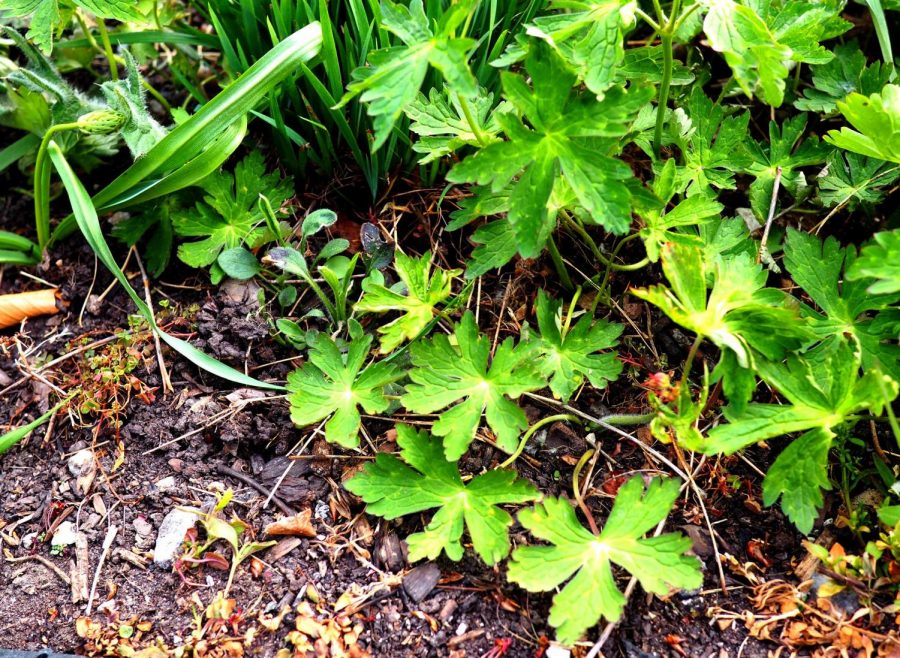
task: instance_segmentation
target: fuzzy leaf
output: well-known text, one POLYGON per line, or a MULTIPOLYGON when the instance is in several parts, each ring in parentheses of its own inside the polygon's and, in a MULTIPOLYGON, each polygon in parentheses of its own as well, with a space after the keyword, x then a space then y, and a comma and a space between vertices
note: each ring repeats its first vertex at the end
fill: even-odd
POLYGON ((527 344, 515 345, 511 337, 496 347, 493 359, 488 364, 491 347, 489 338, 480 334, 473 313, 467 312, 454 330, 455 344, 446 335, 438 334, 429 340, 411 344, 411 354, 414 367, 409 373, 412 381, 401 401, 411 412, 429 414, 444 409, 432 429, 434 434, 445 437, 445 452, 447 459, 454 461, 463 455, 474 438, 484 414, 490 427, 495 433, 498 446, 509 453, 516 449, 518 435, 527 428, 527 419, 521 408, 511 401, 525 392, 537 390, 546 384, 536 371, 533 362, 533 347, 527 344))
POLYGON ((403 315, 388 323, 379 325, 378 332, 382 334, 380 350, 382 354, 390 353, 405 340, 412 340, 422 332, 433 318, 436 307, 450 296, 452 279, 460 274, 461 270, 445 271, 437 267, 432 275, 431 252, 427 252, 420 258, 409 257, 397 251, 395 259, 395 268, 405 290, 405 295, 393 288, 387 288, 380 273, 373 272, 363 283, 364 296, 356 305, 358 311, 380 313, 398 310, 403 315))
POLYGON ((439 508, 423 531, 407 537, 411 560, 436 559, 442 551, 452 560, 460 560, 464 554, 461 539, 464 525, 468 529, 475 551, 489 565, 495 564, 510 552, 508 529, 513 518, 498 505, 520 503, 537 499, 540 494, 529 482, 517 478, 514 471, 492 470, 477 476, 464 485, 455 464, 446 461, 440 441, 432 438, 424 431, 418 432, 407 425, 397 425, 397 440, 402 461, 391 455, 378 454, 374 463, 367 464, 363 471, 345 483, 345 487, 367 502, 367 512, 390 519, 431 509, 439 508))
POLYGON ((371 415, 384 412, 390 404, 383 391, 385 386, 401 378, 404 374, 394 365, 383 361, 364 367, 372 341, 372 336, 366 335, 351 341, 345 358, 331 337, 320 334, 310 344, 308 362, 288 376, 287 387, 290 392, 291 420, 299 427, 304 427, 330 417, 325 426, 326 440, 351 448, 359 446, 358 432, 361 422, 358 406, 371 415))
POLYGON ((678 481, 654 479, 645 492, 641 477, 633 477, 620 488, 611 512, 600 534, 595 537, 578 522, 573 507, 564 499, 548 498, 533 508, 518 513, 519 522, 537 538, 548 542, 550 546, 522 546, 513 551, 507 577, 532 592, 550 591, 563 586, 553 599, 549 620, 557 629, 558 641, 571 645, 602 618, 612 622, 620 618, 626 601, 615 582, 612 565, 616 564, 637 578, 646 591, 662 596, 668 594, 671 588, 694 589, 703 582, 698 560, 685 554, 691 547, 691 540, 677 532, 650 538, 642 537, 667 516, 679 493, 678 481))

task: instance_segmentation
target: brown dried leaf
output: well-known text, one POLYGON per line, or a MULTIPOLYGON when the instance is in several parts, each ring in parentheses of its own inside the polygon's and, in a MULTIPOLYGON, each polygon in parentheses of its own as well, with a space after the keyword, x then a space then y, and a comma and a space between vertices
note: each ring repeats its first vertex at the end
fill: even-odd
POLYGON ((268 536, 292 536, 315 537, 316 533, 315 529, 311 521, 312 515, 311 509, 307 508, 299 513, 291 517, 282 518, 266 526, 264 533, 268 536))

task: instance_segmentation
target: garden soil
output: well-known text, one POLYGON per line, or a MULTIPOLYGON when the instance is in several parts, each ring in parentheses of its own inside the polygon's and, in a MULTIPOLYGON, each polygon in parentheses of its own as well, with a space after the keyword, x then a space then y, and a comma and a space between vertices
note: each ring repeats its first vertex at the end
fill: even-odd
MULTIPOLYGON (((307 655, 506 657, 567 656, 551 644, 550 595, 528 593, 504 580, 503 566, 488 569, 469 554, 463 561, 408 565, 401 539, 421 527, 427 515, 391 522, 366 516, 361 502, 343 490, 340 483, 364 464, 366 457, 327 444, 312 432, 292 426, 286 399, 230 385, 201 372, 163 347, 162 356, 175 390, 164 394, 155 344, 132 316, 133 308, 77 236, 58 246, 35 276, 58 288, 65 308, 56 316, 31 320, 0 336, 0 423, 19 426, 42 414, 61 389, 98 374, 96 358, 123 346, 137 361, 117 393, 122 408, 111 415, 109 402, 63 414, 0 459, 0 647, 100 655, 143 650, 143 655, 270 656, 303 640, 296 628, 327 628, 330 636, 307 655), (235 493, 225 512, 246 522, 245 536, 264 542, 266 526, 289 513, 309 511, 314 536, 274 537, 279 543, 241 564, 227 598, 209 611, 228 574, 208 563, 175 569, 155 566, 151 553, 163 519, 175 508, 209 506, 228 489, 235 493), (92 453, 92 481, 85 483, 70 466, 81 449, 92 453), (83 544, 53 549, 52 535, 69 522, 83 544), (71 580, 94 586, 90 612, 71 580), (71 354, 84 345, 106 341, 94 349, 71 354), (113 542, 104 551, 104 540, 115 527, 113 542), (68 354, 61 362, 41 370, 43 364, 68 354), (223 619, 209 623, 210 611, 223 619)), ((705 572, 703 589, 659 599, 636 589, 599 655, 637 657, 690 656, 713 658, 785 655, 782 622, 753 626, 787 611, 801 581, 792 573, 805 555, 800 538, 776 510, 761 507, 759 468, 765 470, 771 451, 756 446, 742 459, 687 459, 703 494, 708 522, 692 491, 684 492, 665 529, 689 533, 705 572), (767 592, 782 596, 777 611, 767 592)), ((270 320, 251 287, 235 283, 216 288, 177 266, 150 287, 162 324, 200 348, 255 377, 280 382, 300 361, 295 352, 269 338, 270 320)), ((641 441, 677 461, 674 448, 652 441, 646 428, 634 428, 637 443, 559 423, 542 432, 516 466, 545 493, 571 495, 572 467, 594 441, 599 449, 589 468, 591 485, 587 501, 601 526, 617 487, 632 473, 652 476, 666 470, 640 447, 641 441)), ((634 398, 636 387, 660 363, 684 358, 686 339, 645 308, 622 298, 629 321, 621 352, 629 362, 621 381, 602 393, 585 390, 573 406, 589 414, 647 412, 646 399, 634 398)), ((477 290, 483 328, 496 331, 496 317, 504 318, 500 334, 527 318, 536 289, 553 277, 536 266, 483 279, 477 290)), ((0 225, 22 227, 31 207, 12 191, 0 199, 0 225)), ((464 472, 476 473, 505 457, 483 441, 460 463, 464 472)), ((390 423, 364 417, 368 438, 378 451, 395 449, 390 423)), ((7 267, 0 280, 2 293, 38 289, 45 284, 7 267)), ((559 412, 535 399, 525 401, 533 419, 559 412)), ((570 655, 587 656, 602 629, 595 629, 570 655)), ((124 270, 139 291, 143 285, 134 258, 124 270)), ((511 530, 514 544, 528 541, 518 524, 511 530)), ((823 519, 835 512, 836 502, 829 499, 823 519)))

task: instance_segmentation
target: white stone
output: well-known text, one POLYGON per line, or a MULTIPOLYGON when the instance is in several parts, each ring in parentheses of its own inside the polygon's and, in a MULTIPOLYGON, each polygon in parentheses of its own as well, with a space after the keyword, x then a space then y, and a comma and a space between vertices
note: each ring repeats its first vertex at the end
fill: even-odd
POLYGON ((176 556, 184 540, 185 534, 198 520, 198 515, 191 511, 175 508, 168 513, 160 525, 154 549, 154 563, 164 568, 168 568, 176 556))
POLYGON ((54 534, 51 543, 52 547, 61 547, 71 545, 75 543, 77 534, 74 522, 66 521, 59 525, 54 534))

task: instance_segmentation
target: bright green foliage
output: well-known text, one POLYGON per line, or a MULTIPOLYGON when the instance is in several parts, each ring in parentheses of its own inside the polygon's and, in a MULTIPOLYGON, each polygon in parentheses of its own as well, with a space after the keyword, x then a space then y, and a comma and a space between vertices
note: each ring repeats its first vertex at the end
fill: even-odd
POLYGON ((450 296, 452 279, 460 274, 460 270, 445 271, 437 267, 432 275, 431 252, 426 252, 421 258, 409 257, 397 251, 395 262, 395 268, 402 283, 392 288, 385 287, 383 277, 380 272, 373 272, 363 283, 364 296, 356 305, 357 311, 381 313, 391 311, 399 311, 403 315, 388 323, 379 325, 378 332, 382 334, 380 352, 384 354, 391 352, 405 340, 412 340, 422 332, 432 320, 437 306, 450 296), (404 290, 405 294, 395 288, 404 290))
POLYGON ((499 345, 490 360, 491 343, 488 337, 480 334, 473 313, 467 312, 454 330, 455 345, 447 335, 438 334, 429 340, 411 344, 413 368, 409 373, 412 381, 401 401, 411 412, 427 414, 451 407, 439 415, 432 429, 434 434, 445 437, 444 449, 447 459, 455 461, 463 455, 474 438, 484 413, 488 425, 495 434, 498 447, 508 452, 516 450, 518 435, 528 427, 524 411, 509 399, 517 399, 524 392, 536 390, 547 384, 535 369, 533 346, 526 343, 515 345, 511 337, 499 345))
POLYGON ((686 227, 704 225, 719 217, 723 209, 721 204, 705 195, 690 196, 673 207, 669 208, 671 200, 675 195, 676 168, 674 159, 668 159, 653 183, 653 190, 660 202, 649 208, 636 210, 645 223, 639 232, 649 259, 653 262, 658 262, 662 247, 671 241, 699 245, 700 241, 696 234, 677 230, 686 227))
MULTIPOLYGON (((9 17, 24 18, 30 16, 29 30, 26 36, 47 54, 52 52, 54 33, 60 26, 61 19, 71 17, 71 10, 66 6, 69 2, 64 2, 61 8, 59 0, 5 0, 0 9, 0 19, 9 17)), ((70 0, 74 5, 89 12, 99 18, 108 18, 124 21, 139 21, 143 19, 134 2, 127 0, 70 0)))
POLYGON ((586 377, 596 389, 605 388, 608 382, 616 379, 623 369, 614 352, 597 353, 615 347, 618 337, 622 331, 622 326, 604 320, 594 321, 590 315, 583 315, 572 325, 574 309, 570 308, 568 314, 563 318, 560 302, 551 298, 544 290, 539 290, 536 306, 536 314, 540 336, 536 339, 540 352, 540 373, 549 380, 551 390, 556 397, 567 402, 586 377))
POLYGON ((877 159, 850 152, 834 151, 828 160, 826 175, 820 177, 818 183, 818 197, 825 207, 835 207, 843 204, 851 211, 860 205, 869 207, 881 202, 885 196, 883 189, 900 178, 900 166, 877 159))
POLYGON ((768 359, 780 359, 788 351, 799 348, 810 336, 796 310, 789 305, 787 296, 777 290, 765 287, 767 272, 745 253, 717 259, 711 263, 704 261, 700 248, 675 243, 667 246, 662 253, 663 270, 671 287, 655 285, 647 289, 632 290, 633 294, 654 304, 679 325, 710 340, 724 352, 718 375, 724 378, 723 385, 729 398, 736 397, 738 401, 747 399, 752 392, 746 385, 746 373, 740 370, 750 368, 760 361, 755 355, 759 354, 768 359), (707 298, 707 280, 712 281, 712 290, 707 298))
POLYGON ((803 90, 803 97, 797 99, 794 104, 799 110, 829 114, 837 112, 837 102, 843 100, 851 93, 855 92, 866 95, 880 91, 889 80, 892 68, 877 62, 867 66, 866 57, 855 41, 836 45, 834 49, 834 59, 824 65, 812 65, 812 87, 803 90))
POLYGON ((550 9, 559 9, 558 13, 539 17, 534 20, 534 32, 557 48, 569 66, 592 92, 602 96, 616 81, 616 72, 624 57, 624 31, 633 24, 636 4, 633 0, 588 0, 560 1, 550 2, 550 9))
POLYGON ((900 293, 900 228, 892 231, 881 232, 874 235, 874 242, 863 247, 859 256, 846 270, 846 278, 852 281, 871 279, 877 280, 865 289, 870 295, 891 294, 900 293))
POLYGON ((526 502, 537 499, 541 495, 529 482, 517 478, 514 471, 496 469, 477 476, 464 485, 455 464, 445 459, 441 442, 406 425, 397 425, 397 442, 403 462, 390 454, 379 453, 374 463, 367 464, 363 471, 345 483, 346 488, 367 502, 367 512, 390 519, 431 509, 439 508, 423 532, 415 533, 407 538, 410 561, 437 558, 443 550, 450 559, 457 561, 463 557, 462 534, 465 525, 477 554, 491 566, 508 555, 510 548, 508 529, 514 519, 498 505, 526 502))
POLYGON ((411 103, 404 108, 404 112, 411 121, 410 130, 420 136, 413 147, 414 151, 424 155, 419 160, 419 164, 425 164, 452 154, 462 147, 478 145, 480 139, 488 142, 493 141, 499 129, 492 113, 493 108, 493 95, 486 93, 481 89, 476 97, 465 100, 472 119, 476 124, 480 134, 476 135, 465 113, 460 96, 449 94, 432 88, 427 99, 421 94, 411 103))
POLYGON ((564 180, 571 188, 578 202, 600 224, 613 233, 624 233, 630 225, 630 192, 625 182, 633 173, 622 161, 609 157, 620 149, 617 138, 628 132, 630 123, 651 94, 650 90, 640 88, 628 91, 618 88, 609 89, 602 102, 591 95, 578 95, 573 88, 575 79, 558 55, 542 43, 530 49, 525 66, 533 85, 529 87, 524 76, 505 71, 501 74, 505 98, 516 111, 497 112, 496 119, 508 139, 485 147, 455 166, 447 175, 450 182, 471 182, 489 186, 492 192, 509 189, 509 220, 515 233, 519 254, 530 259, 539 254, 555 224, 555 214, 549 211, 549 201, 557 181, 564 180))
POLYGON ((769 144, 756 142, 752 139, 747 146, 752 162, 745 170, 757 178, 750 186, 751 207, 758 218, 763 218, 767 216, 773 194, 777 168, 781 167, 781 188, 786 190, 795 197, 800 196, 807 185, 804 174, 798 168, 824 162, 828 151, 814 135, 800 143, 807 121, 807 115, 799 114, 781 123, 769 122, 769 144))
POLYGON ((404 45, 387 48, 369 53, 367 66, 356 70, 340 105, 344 105, 357 95, 367 106, 367 112, 374 120, 375 137, 372 150, 380 148, 386 141, 396 121, 407 107, 415 101, 430 66, 440 70, 450 90, 466 97, 477 96, 477 84, 467 65, 468 55, 475 45, 475 39, 453 36, 466 17, 471 7, 471 0, 453 4, 433 26, 424 10, 422 0, 412 0, 408 6, 388 0, 381 0, 381 17, 379 27, 397 36, 404 45))
POLYGON ((837 103, 838 109, 845 118, 856 130, 845 127, 839 131, 831 130, 825 137, 826 141, 840 148, 860 154, 893 162, 900 163, 900 85, 889 84, 884 86, 880 93, 873 93, 869 96, 856 93, 851 94, 843 101, 837 103))
MULTIPOLYGON (((201 186, 206 193, 202 202, 171 217, 176 235, 183 237, 198 237, 203 239, 181 244, 178 249, 179 258, 192 267, 205 267, 213 264, 221 251, 243 245, 256 246, 265 234, 265 217, 259 206, 259 195, 266 196, 273 208, 277 209, 291 196, 291 186, 275 172, 266 174, 262 155, 257 151, 253 151, 236 165, 234 173, 215 172, 201 182, 201 186)), ((216 283, 222 277, 214 265, 211 275, 216 283)))
POLYGON ((868 371, 877 367, 900 383, 900 347, 896 341, 896 331, 876 314, 900 299, 898 294, 870 294, 866 289, 870 282, 863 280, 842 280, 842 272, 853 268, 857 256, 853 248, 843 249, 833 236, 821 241, 816 237, 789 228, 785 244, 785 265, 795 281, 809 296, 822 312, 807 309, 812 331, 822 340, 840 341, 849 336, 860 353, 863 368, 868 371))
POLYGON ((761 362, 757 369, 762 378, 785 398, 790 404, 750 404, 739 414, 735 414, 726 406, 725 415, 730 422, 710 430, 704 452, 709 454, 724 453, 729 454, 757 442, 795 432, 806 431, 801 443, 779 456, 763 483, 764 501, 769 506, 782 495, 782 508, 801 531, 808 532, 822 503, 821 488, 827 486, 827 455, 837 427, 846 422, 848 416, 864 409, 872 409, 876 414, 884 404, 877 377, 890 389, 892 399, 897 393, 897 384, 874 370, 859 377, 860 357, 844 340, 835 340, 801 356, 791 355, 786 364, 761 362))
POLYGON ((719 189, 735 189, 734 174, 744 170, 750 161, 745 146, 748 141, 749 113, 744 112, 735 116, 727 116, 724 108, 707 97, 698 85, 692 91, 686 106, 691 126, 686 135, 678 134, 673 136, 682 153, 684 163, 677 171, 677 191, 685 190, 688 196, 701 195, 713 196, 719 189))
POLYGON ((533 508, 518 513, 519 522, 537 538, 548 542, 550 546, 522 546, 513 551, 509 565, 508 578, 530 591, 552 591, 568 581, 554 597, 549 619, 550 624, 556 627, 559 642, 572 644, 601 619, 616 621, 622 615, 625 599, 617 587, 611 564, 617 564, 635 577, 646 591, 660 595, 667 595, 671 588, 695 589, 703 582, 698 560, 685 554, 691 547, 691 540, 677 532, 650 538, 642 537, 667 516, 678 496, 678 481, 654 479, 645 490, 640 476, 632 478, 620 488, 605 526, 598 536, 593 535, 580 524, 570 503, 560 498, 548 498, 533 508))
POLYGON ((783 103, 789 69, 786 63, 791 61, 812 64, 825 64, 835 56, 818 42, 840 35, 852 26, 838 16, 844 5, 834 0, 813 3, 800 0, 775 0, 771 2, 762 2, 755 0, 709 0, 703 27, 713 49, 722 53, 742 90, 749 96, 758 95, 761 100, 776 108, 783 103))
POLYGON ((373 339, 371 335, 361 336, 350 342, 346 355, 342 355, 339 347, 330 337, 320 334, 311 341, 307 363, 289 375, 287 383, 292 421, 299 427, 304 427, 330 417, 325 426, 326 440, 351 448, 359 446, 358 433, 361 422, 359 410, 360 405, 369 414, 383 413, 390 404, 384 393, 384 387, 402 377, 402 371, 392 364, 383 361, 364 366, 373 339))

